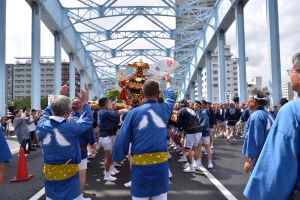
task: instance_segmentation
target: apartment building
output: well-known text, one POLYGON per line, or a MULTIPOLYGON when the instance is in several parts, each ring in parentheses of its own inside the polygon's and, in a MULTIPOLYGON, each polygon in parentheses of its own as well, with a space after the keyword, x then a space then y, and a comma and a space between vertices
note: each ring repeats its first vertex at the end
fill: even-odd
POLYGON ((291 82, 286 82, 288 83, 283 83, 282 86, 282 98, 286 98, 289 102, 290 101, 294 100, 294 91, 293 91, 291 86, 291 82))
MULTIPOLYGON (((31 70, 31 57, 16 57, 16 64, 7 64, 6 73, 7 90, 7 94, 6 103, 10 102, 14 99, 21 99, 27 96, 31 96, 31 80, 35 77, 32 77, 31 70)), ((54 93, 54 57, 41 57, 40 65, 41 75, 41 98, 47 97, 49 95, 54 93)), ((69 84, 69 63, 62 61, 62 85, 69 84)), ((76 69, 76 93, 80 92, 80 74, 76 69)))
MULTIPOLYGON (((238 95, 238 77, 237 62, 234 57, 233 59, 233 53, 232 55, 230 45, 225 45, 225 58, 226 71, 225 69, 226 75, 226 92, 230 92, 231 94, 231 101, 235 95, 238 95)), ((212 56, 212 103, 222 103, 220 102, 219 93, 219 78, 218 57, 218 49, 216 48, 214 52, 213 52, 211 56, 212 56)), ((197 85, 196 83, 195 94, 195 98, 200 100, 204 99, 207 100, 208 95, 207 86, 207 82, 206 69, 205 67, 202 71, 202 97, 198 98, 198 90, 197 85)))

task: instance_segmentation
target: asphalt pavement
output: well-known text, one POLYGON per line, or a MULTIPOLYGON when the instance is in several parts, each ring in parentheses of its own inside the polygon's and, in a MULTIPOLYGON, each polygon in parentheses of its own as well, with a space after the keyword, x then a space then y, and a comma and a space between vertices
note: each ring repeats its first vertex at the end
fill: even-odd
MULTIPOLYGON (((213 158, 214 168, 208 170, 237 200, 248 199, 242 195, 250 175, 245 174, 243 167, 246 157, 240 153, 243 145, 243 139, 239 138, 236 142, 226 142, 226 139, 218 139, 214 141, 213 158)), ((170 148, 172 157, 169 162, 170 168, 173 174, 173 178, 170 181, 171 190, 168 194, 168 199, 173 200, 194 200, 198 199, 211 200, 222 200, 228 199, 212 181, 207 177, 203 171, 198 171, 195 173, 187 173, 183 172, 185 163, 179 163, 178 161, 180 155, 170 148)), ((27 157, 27 163, 29 174, 33 174, 34 178, 30 182, 9 184, 9 181, 15 177, 17 171, 18 161, 18 150, 19 145, 16 138, 9 138, 8 141, 10 147, 13 152, 14 158, 10 160, 12 162, 7 165, 7 170, 9 177, 5 183, 0 188, 0 200, 33 200, 33 196, 37 194, 40 190, 44 188, 43 178, 44 178, 43 172, 42 149, 40 148, 36 151, 30 153, 27 157)), ((127 188, 122 185, 130 180, 131 174, 128 161, 126 160, 123 166, 117 169, 121 172, 115 176, 119 179, 114 182, 108 182, 103 180, 103 164, 104 152, 101 147, 96 158, 92 159, 87 172, 87 182, 84 197, 89 197, 93 199, 122 200, 131 200, 130 188, 127 188)), ((207 169, 208 164, 206 154, 202 158, 203 166, 207 169)), ((45 195, 42 191, 40 197, 35 199, 45 200, 45 195)))

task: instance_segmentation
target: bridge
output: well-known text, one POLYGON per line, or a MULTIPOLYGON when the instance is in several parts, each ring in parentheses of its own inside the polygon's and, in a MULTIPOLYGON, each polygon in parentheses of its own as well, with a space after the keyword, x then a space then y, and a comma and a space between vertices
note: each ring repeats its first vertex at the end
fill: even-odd
MULTIPOLYGON (((198 97, 202 97, 202 70, 206 68, 208 101, 212 101, 212 59, 211 54, 218 47, 219 92, 220 102, 225 102, 226 82, 226 73, 224 45, 226 32, 235 21, 237 29, 236 34, 238 57, 238 87, 240 101, 246 102, 247 98, 245 38, 244 9, 249 0, 218 0, 214 7, 198 7, 194 5, 201 0, 188 0, 178 6, 173 0, 162 0, 165 6, 115 6, 116 0, 108 0, 101 5, 95 0, 78 0, 83 7, 64 7, 59 0, 26 0, 32 11, 32 50, 31 54, 32 60, 32 87, 32 108, 40 108, 40 88, 41 82, 40 69, 41 47, 41 22, 43 22, 53 35, 55 43, 55 62, 54 66, 55 74, 55 85, 54 94, 59 94, 61 86, 61 52, 62 48, 70 57, 70 74, 69 78, 70 98, 75 98, 75 68, 80 72, 80 88, 88 87, 90 100, 104 96, 108 90, 117 87, 117 74, 119 70, 130 72, 126 65, 139 56, 143 56, 153 62, 157 61, 162 58, 173 59, 180 63, 180 67, 174 72, 173 85, 179 92, 178 100, 184 98, 195 100, 195 86, 197 82, 198 97), (157 26, 159 30, 120 30, 138 15, 148 19, 157 26), (151 49, 135 48, 125 48, 140 38, 152 44, 156 48, 151 49), (171 17, 181 19, 185 22, 174 29, 170 29, 170 24, 163 23, 162 17, 171 17), (114 18, 118 22, 109 29, 102 28, 97 21, 106 18, 114 18), (204 24, 201 30, 190 30, 190 28, 199 23, 204 24), (168 47, 164 46, 163 40, 174 41, 175 45, 168 47), (113 48, 104 44, 113 41, 119 44, 113 48), (90 31, 80 31, 79 26, 85 26, 90 31), (192 45, 194 48, 185 48, 192 45)), ((269 43, 269 57, 271 100, 271 105, 275 102, 279 102, 281 95, 281 74, 278 15, 278 5, 277 0, 266 0, 269 43)), ((0 0, 0 78, 2 91, 6 93, 5 84, 5 64, 6 0, 0 0)), ((1 95, 0 100, 0 105, 5 105, 5 95, 1 95)), ((0 111, 1 116, 5 113, 5 108, 1 106, 0 111)))

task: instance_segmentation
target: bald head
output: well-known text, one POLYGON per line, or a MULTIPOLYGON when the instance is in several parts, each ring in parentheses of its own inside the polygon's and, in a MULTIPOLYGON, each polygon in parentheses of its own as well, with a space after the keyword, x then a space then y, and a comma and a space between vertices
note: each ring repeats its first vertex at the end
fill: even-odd
POLYGON ((82 100, 76 99, 75 98, 72 102, 72 110, 78 112, 82 112, 83 105, 81 101, 82 100))

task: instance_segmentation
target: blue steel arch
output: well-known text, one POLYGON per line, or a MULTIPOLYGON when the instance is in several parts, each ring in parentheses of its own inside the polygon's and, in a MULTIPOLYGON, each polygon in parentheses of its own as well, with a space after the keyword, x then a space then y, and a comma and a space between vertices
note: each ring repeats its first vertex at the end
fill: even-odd
MULTIPOLYGON (((99 96, 103 95, 110 87, 103 88, 103 84, 106 80, 105 77, 110 77, 110 83, 116 82, 116 72, 120 69, 126 69, 125 62, 131 60, 136 56, 145 56, 156 62, 158 56, 173 57, 176 61, 181 61, 182 65, 176 72, 175 76, 180 76, 182 82, 176 80, 175 86, 181 89, 181 94, 180 99, 186 93, 190 82, 194 79, 195 70, 206 66, 203 62, 205 53, 216 47, 216 33, 222 29, 226 31, 233 21, 234 5, 237 1, 246 3, 249 0, 219 0, 214 7, 193 7, 193 5, 201 0, 189 0, 180 5, 176 5, 173 1, 167 0, 163 0, 167 6, 112 6, 117 0, 110 0, 102 5, 90 0, 78 0, 89 7, 68 8, 64 8, 58 0, 49 0, 45 1, 35 0, 43 7, 43 11, 51 20, 52 24, 44 21, 49 30, 55 24, 69 44, 63 44, 70 53, 70 46, 73 52, 77 56, 76 65, 88 72, 88 82, 93 86, 95 93, 99 96), (143 30, 131 31, 120 31, 118 30, 138 15, 143 16, 147 18, 163 30, 147 31, 143 30), (186 23, 176 29, 172 30, 155 16, 170 16, 184 19, 188 19, 186 23), (93 19, 97 19, 105 17, 113 17, 115 16, 124 16, 124 18, 118 23, 108 30, 93 22, 93 19), (136 38, 144 38, 156 46, 157 50, 135 49, 125 49, 128 45, 136 40, 136 38), (127 40, 114 49, 103 44, 102 42, 125 38, 127 40), (180 40, 181 42, 170 48, 165 48, 157 39, 170 39, 176 41, 180 40), (94 32, 77 32, 74 25, 79 23, 83 24, 96 31, 94 32), (187 31, 187 29, 197 23, 205 23, 203 31, 187 31), (118 57, 127 57, 124 61, 118 64, 109 61, 110 58, 115 58, 118 57), (85 48, 90 45, 95 45, 100 49, 97 51, 89 51, 85 48), (195 48, 187 50, 183 47, 193 44, 195 48), (96 67, 97 63, 102 63, 104 67, 96 67), (70 18, 66 20, 61 20, 66 16, 70 18), (222 27, 224 23, 228 24, 222 27), (230 21, 227 19, 231 16, 230 21)), ((115 86, 114 83, 109 85, 115 86)))

